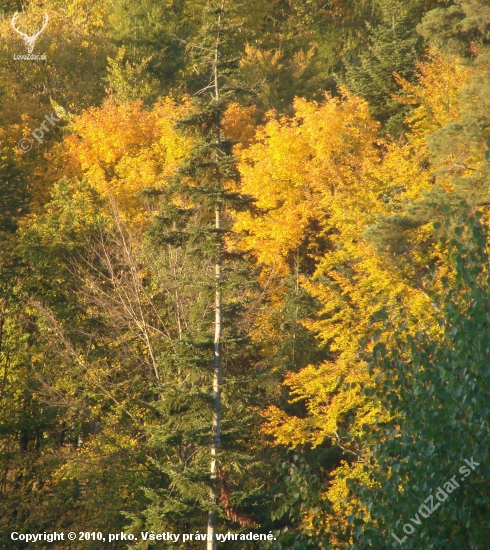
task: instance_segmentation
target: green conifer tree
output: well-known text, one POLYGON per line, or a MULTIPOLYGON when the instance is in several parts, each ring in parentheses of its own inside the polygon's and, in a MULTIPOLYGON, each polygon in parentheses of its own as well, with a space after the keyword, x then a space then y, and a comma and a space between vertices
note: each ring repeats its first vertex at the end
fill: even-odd
MULTIPOLYGON (((160 489, 146 489, 150 504, 138 518, 133 516, 134 524, 151 529, 166 529, 178 532, 202 531, 207 520, 207 532, 201 532, 202 541, 207 540, 208 549, 216 549, 219 517, 236 531, 255 524, 267 498, 259 488, 260 471, 263 467, 257 457, 263 452, 255 447, 258 423, 252 410, 261 400, 260 383, 252 373, 254 351, 240 327, 252 283, 242 256, 227 251, 226 241, 232 224, 231 210, 251 207, 250 201, 237 190, 238 174, 232 149, 234 142, 223 135, 222 118, 227 105, 246 87, 236 76, 237 57, 230 54, 235 28, 227 24, 227 12, 224 2, 210 2, 200 34, 193 44, 182 40, 199 72, 202 87, 193 97, 191 113, 176 122, 178 128, 193 139, 194 146, 176 174, 159 189, 146 190, 146 195, 159 197, 159 213, 148 234, 148 247, 163 247, 180 259, 179 291, 195 296, 192 302, 182 313, 182 330, 178 340, 157 360, 161 376, 155 409, 160 413, 161 423, 149 430, 156 453, 155 463, 162 473, 160 489)), ((196 548, 203 544, 193 541, 196 548)))
POLYGON ((417 30, 425 39, 434 43, 439 49, 467 57, 473 57, 476 45, 490 45, 490 7, 485 0, 459 0, 446 7, 439 7, 426 13, 417 30))
POLYGON ((427 13, 418 30, 434 43, 450 53, 458 52, 469 57, 462 61, 474 71, 469 84, 462 89, 459 100, 460 116, 458 120, 451 121, 426 137, 431 155, 430 161, 434 174, 434 187, 419 200, 405 203, 402 211, 382 218, 366 232, 367 237, 380 250, 404 255, 410 247, 410 231, 436 220, 444 220, 447 211, 461 206, 486 207, 490 204, 488 185, 490 177, 490 164, 485 161, 486 142, 490 137, 490 80, 488 34, 490 27, 490 12, 485 1, 463 2, 445 9, 437 9, 427 13), (452 189, 438 185, 440 180, 451 182, 452 189), (448 27, 448 22, 458 20, 458 25, 448 27), (470 45, 471 40, 473 51, 478 51, 478 57, 472 55, 470 45), (451 166, 446 160, 451 158, 455 160, 451 166))
POLYGON ((407 115, 407 108, 391 97, 400 89, 394 77, 395 73, 406 79, 410 80, 414 74, 416 58, 422 42, 415 32, 416 23, 407 4, 396 0, 391 0, 382 3, 379 12, 379 21, 369 25, 371 33, 367 44, 362 43, 350 55, 350 59, 346 59, 345 83, 351 92, 365 98, 369 103, 373 116, 383 123, 386 133, 397 139, 404 129, 403 122, 407 115))

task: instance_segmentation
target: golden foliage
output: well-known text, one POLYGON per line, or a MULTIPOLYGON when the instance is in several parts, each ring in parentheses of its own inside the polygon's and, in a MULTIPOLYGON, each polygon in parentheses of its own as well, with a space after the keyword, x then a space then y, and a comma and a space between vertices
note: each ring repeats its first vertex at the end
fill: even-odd
MULTIPOLYGON (((257 134, 257 141, 241 157, 243 190, 257 199, 257 205, 266 211, 265 216, 237 215, 237 228, 246 232, 243 248, 251 249, 262 269, 262 283, 270 276, 286 276, 291 270, 290 255, 301 245, 307 242, 307 254, 317 263, 313 276, 299 276, 300 284, 321 303, 321 309, 315 318, 301 321, 335 354, 335 359, 286 374, 284 384, 290 389, 291 402, 304 401, 307 413, 305 417, 292 416, 277 407, 270 407, 265 413, 264 431, 278 444, 294 447, 308 443, 316 446, 328 441, 335 442, 351 456, 360 459, 363 450, 358 443, 364 424, 373 425, 377 417, 384 417, 385 413, 359 391, 360 385, 368 386, 373 383, 360 354, 363 340, 369 341, 377 328, 383 328, 373 319, 382 306, 396 305, 405 307, 409 332, 422 328, 437 335, 438 328, 432 324, 430 302, 411 267, 378 253, 363 239, 363 233, 381 215, 388 216, 399 210, 403 199, 418 200, 432 184, 434 173, 425 139, 428 134, 459 117, 458 94, 470 75, 455 59, 443 58, 439 52, 432 51, 429 61, 419 64, 419 82, 415 86, 398 77, 403 102, 418 105, 407 122, 411 130, 404 141, 384 144, 377 136, 377 125, 371 118, 363 100, 345 94, 341 100, 328 98, 322 105, 296 99, 294 117, 276 119, 272 113, 267 123, 257 134), (326 241, 321 250, 312 247, 320 234, 326 241)), ((363 475, 357 461, 355 466, 342 465, 333 475, 333 481, 326 495, 340 514, 340 503, 349 495, 344 476, 358 478, 363 475)), ((428 234, 428 227, 409 231, 413 246, 414 266, 423 261, 423 243, 428 234)), ((390 333, 382 332, 379 338, 389 341, 390 333)))
POLYGON ((79 177, 86 176, 90 184, 104 197, 110 197, 117 201, 124 216, 134 224, 145 220, 145 209, 142 201, 136 194, 146 187, 160 187, 166 184, 165 178, 173 174, 190 146, 188 140, 177 133, 174 128, 175 119, 182 115, 188 108, 187 103, 177 104, 173 99, 169 98, 155 105, 152 110, 146 110, 140 101, 127 104, 117 104, 112 97, 105 101, 101 108, 90 108, 75 119, 71 127, 72 133, 65 137, 63 144, 63 154, 65 158, 65 168, 67 175, 79 177))
POLYGON ((277 274, 285 275, 289 270, 287 262, 288 255, 300 245, 313 230, 310 226, 313 221, 320 224, 320 231, 325 231, 331 224, 327 219, 341 193, 355 188, 366 168, 378 155, 373 145, 377 124, 370 119, 366 103, 360 99, 347 96, 342 100, 330 98, 322 105, 298 99, 295 103, 295 115, 291 118, 282 117, 277 119, 270 112, 268 123, 257 132, 256 143, 241 154, 242 191, 256 198, 256 206, 265 211, 265 215, 258 218, 249 213, 237 214, 236 230, 246 230, 248 235, 243 242, 243 248, 252 250, 266 273, 274 267, 277 274))

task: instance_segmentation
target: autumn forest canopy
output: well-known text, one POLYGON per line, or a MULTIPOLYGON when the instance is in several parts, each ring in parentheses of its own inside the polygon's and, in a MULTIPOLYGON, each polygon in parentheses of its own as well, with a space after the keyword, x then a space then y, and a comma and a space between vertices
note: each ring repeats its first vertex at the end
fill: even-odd
POLYGON ((490 522, 490 3, 482 0, 0 0, 0 549, 158 549, 381 550, 489 550, 490 522), (131 538, 28 543, 19 533, 120 533, 131 538), (141 536, 151 532, 181 534, 177 542, 141 536))

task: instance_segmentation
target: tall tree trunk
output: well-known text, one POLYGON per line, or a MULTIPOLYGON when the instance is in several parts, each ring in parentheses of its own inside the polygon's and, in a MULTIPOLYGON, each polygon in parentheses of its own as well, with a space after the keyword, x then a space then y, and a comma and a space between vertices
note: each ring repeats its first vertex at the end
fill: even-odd
MULTIPOLYGON (((221 342, 222 320, 222 302, 221 289, 222 265, 221 250, 215 265, 216 288, 215 295, 215 325, 214 358, 213 395, 213 413, 211 457, 211 466, 210 470, 213 486, 211 490, 211 504, 216 505, 217 501, 218 479, 218 473, 217 452, 220 446, 221 414, 221 396, 220 392, 221 378, 221 342)), ((216 512, 211 509, 208 514, 208 533, 207 550, 216 550, 217 546, 217 519, 216 512)), ((221 209, 218 203, 215 208, 215 226, 219 231, 220 227, 221 209)))
MULTIPOLYGON (((217 504, 218 484, 219 483, 217 453, 220 446, 221 418, 221 345, 222 323, 222 295, 221 290, 222 268, 222 246, 220 233, 221 223, 221 197, 218 195, 215 206, 215 225, 218 247, 215 268, 215 321, 214 354, 213 399, 213 412, 211 458, 210 474, 212 483, 210 499, 212 508, 208 511, 208 531, 207 550, 217 550, 217 515, 214 508, 217 504)), ((214 91, 216 106, 216 176, 218 193, 221 191, 220 157, 221 139, 221 119, 218 70, 219 52, 219 30, 221 22, 221 13, 218 17, 218 33, 216 41, 214 65, 214 91)), ((223 11, 224 1, 220 10, 223 11)))

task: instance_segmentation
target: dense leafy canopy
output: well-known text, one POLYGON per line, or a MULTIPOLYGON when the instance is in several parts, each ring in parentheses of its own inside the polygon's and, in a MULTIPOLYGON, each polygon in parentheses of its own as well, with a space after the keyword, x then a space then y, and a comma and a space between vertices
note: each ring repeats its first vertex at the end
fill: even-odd
MULTIPOLYGON (((261 1, 4 0, 0 13, 0 502, 0 549, 28 548, 27 542, 11 539, 11 533, 90 532, 133 534, 136 540, 77 541, 79 549, 217 548, 205 539, 208 521, 217 521, 218 531, 244 537, 217 543, 218 548, 320 550, 402 548, 487 549, 489 527, 489 408, 490 212, 490 9, 487 0, 287 0, 261 1), (17 10, 17 28, 33 34, 47 14, 50 22, 34 43, 37 59, 19 59, 27 48, 10 23, 17 10), (194 539, 172 543, 141 537, 148 532, 193 533, 194 539), (244 538, 248 534, 272 534, 266 542, 244 538)), ((69 550, 74 544, 65 540, 56 547, 69 550)), ((51 548, 53 543, 38 541, 37 549, 51 548)))

